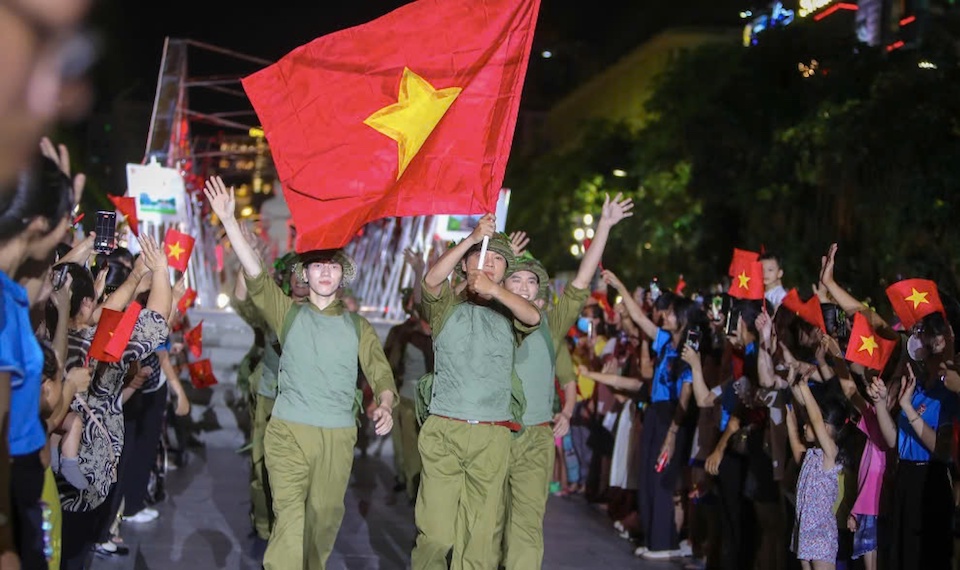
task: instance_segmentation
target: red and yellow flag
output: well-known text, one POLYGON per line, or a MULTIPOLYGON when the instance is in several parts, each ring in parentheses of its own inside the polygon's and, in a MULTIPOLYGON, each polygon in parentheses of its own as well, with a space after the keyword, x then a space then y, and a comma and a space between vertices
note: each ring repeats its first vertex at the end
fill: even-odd
POLYGON ((759 260, 759 253, 751 251, 734 248, 731 262, 727 272, 730 277, 735 277, 740 268, 748 264, 759 260))
POLYGON ((764 298, 764 292, 762 264, 758 261, 750 261, 748 262, 741 262, 735 267, 731 266, 731 270, 733 271, 731 284, 728 293, 730 296, 741 299, 760 300, 764 298))
POLYGON ((343 247, 366 222, 393 216, 494 212, 510 151, 540 0, 415 0, 369 23, 323 36, 290 52, 276 63, 242 79, 242 84, 263 126, 297 231, 297 251, 343 247))
POLYGON ((198 294, 196 290, 188 287, 177 304, 177 309, 182 315, 186 315, 188 309, 194 305, 198 294))
POLYGON ((131 231, 135 236, 140 237, 139 224, 136 201, 134 197, 108 195, 108 197, 115 207, 126 219, 131 231))
POLYGON ((207 388, 217 384, 218 382, 213 373, 211 361, 208 359, 204 359, 188 363, 188 368, 192 384, 195 388, 200 389, 207 388))
POLYGON ((861 312, 855 314, 853 326, 848 343, 845 359, 851 362, 858 363, 864 366, 875 370, 882 371, 897 345, 896 341, 884 339, 876 333, 861 312))
POLYGON ((188 348, 195 358, 200 358, 202 354, 202 330, 203 320, 197 326, 184 333, 184 341, 188 348))
POLYGON ((165 235, 164 244, 164 250, 167 256, 169 266, 174 269, 183 272, 187 270, 189 260, 195 243, 195 239, 189 235, 174 229, 170 228, 165 235))
POLYGON ((905 329, 911 329, 915 323, 931 313, 938 312, 944 313, 944 308, 934 281, 922 279, 906 279, 893 284, 886 289, 886 293, 894 311, 905 329))
POLYGON ((801 301, 796 288, 792 288, 783 299, 782 306, 798 315, 801 319, 810 324, 818 327, 822 332, 827 333, 820 301, 816 295, 812 295, 807 301, 801 301))
POLYGON ((88 358, 103 362, 119 362, 128 345, 142 308, 138 302, 132 302, 124 312, 111 310, 106 308, 102 309, 100 318, 88 352, 88 358))

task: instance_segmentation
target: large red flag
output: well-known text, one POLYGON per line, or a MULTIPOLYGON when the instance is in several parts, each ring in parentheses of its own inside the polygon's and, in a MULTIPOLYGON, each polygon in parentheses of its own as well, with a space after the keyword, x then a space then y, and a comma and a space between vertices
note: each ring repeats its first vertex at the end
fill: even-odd
POLYGON ((188 348, 195 358, 199 358, 202 354, 202 330, 203 320, 197 326, 191 329, 184 334, 184 341, 188 348))
POLYGON ((728 271, 728 275, 732 277, 736 276, 740 269, 747 264, 753 262, 758 261, 760 254, 756 252, 734 248, 731 262, 728 271))
POLYGON ((431 214, 469 214, 494 212, 511 146, 540 0, 416 0, 368 23, 323 36, 290 52, 278 62, 241 80, 243 86, 263 126, 297 231, 297 251, 344 246, 366 222, 386 217, 431 214))
POLYGON ((882 371, 896 347, 896 341, 884 339, 876 333, 861 312, 855 314, 854 321, 845 356, 848 361, 861 364, 866 367, 882 371))
POLYGON ((128 345, 142 308, 140 304, 132 301, 124 312, 114 311, 106 308, 102 309, 95 334, 88 351, 88 357, 103 362, 119 362, 128 345))
POLYGON ((167 257, 169 266, 184 273, 187 269, 189 261, 195 243, 195 239, 189 235, 174 229, 170 227, 165 236, 164 243, 164 247, 167 257))
POLYGON ((802 302, 796 288, 792 288, 783 299, 782 304, 788 310, 797 314, 801 319, 810 324, 816 326, 823 332, 827 332, 820 301, 816 295, 811 296, 806 302, 802 302))
POLYGON ((915 323, 931 313, 938 312, 944 313, 945 311, 935 282, 923 279, 905 279, 891 285, 885 290, 895 313, 906 330, 913 327, 915 323))

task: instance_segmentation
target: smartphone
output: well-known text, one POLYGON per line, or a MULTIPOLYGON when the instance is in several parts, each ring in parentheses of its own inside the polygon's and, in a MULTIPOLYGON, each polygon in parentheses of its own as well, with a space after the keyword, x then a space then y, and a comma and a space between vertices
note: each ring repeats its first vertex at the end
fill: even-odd
POLYGON ((711 303, 711 316, 712 320, 718 322, 722 320, 723 314, 723 298, 718 295, 712 298, 711 303))
POLYGON ((116 211, 98 211, 97 213, 95 230, 96 234, 94 245, 94 250, 98 252, 107 253, 114 251, 117 247, 116 242, 116 211))
POLYGON ((699 351, 701 335, 700 330, 695 328, 690 328, 687 332, 685 343, 686 345, 691 347, 695 350, 699 351))
POLYGON ((727 319, 725 334, 728 336, 736 336, 738 331, 738 325, 740 318, 740 311, 736 309, 731 309, 728 314, 728 321, 727 319))
POLYGON ((52 276, 52 284, 56 292, 61 289, 65 281, 67 273, 68 268, 66 264, 60 264, 55 266, 54 265, 52 276))

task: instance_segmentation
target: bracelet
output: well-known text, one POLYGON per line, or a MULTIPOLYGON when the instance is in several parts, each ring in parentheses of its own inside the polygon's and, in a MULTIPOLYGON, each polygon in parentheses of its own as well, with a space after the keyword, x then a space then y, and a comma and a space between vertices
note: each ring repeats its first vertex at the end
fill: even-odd
POLYGON ((923 420, 921 419, 923 418, 919 415, 918 415, 913 418, 908 420, 911 424, 915 421, 919 419, 923 420))

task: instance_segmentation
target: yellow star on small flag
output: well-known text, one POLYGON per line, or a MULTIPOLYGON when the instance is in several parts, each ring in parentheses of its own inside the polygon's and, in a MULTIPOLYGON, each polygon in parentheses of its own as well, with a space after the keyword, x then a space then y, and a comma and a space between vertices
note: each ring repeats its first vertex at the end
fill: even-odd
POLYGON ((905 300, 913 302, 914 306, 915 310, 919 305, 924 303, 929 304, 927 296, 930 292, 921 292, 916 289, 911 287, 912 292, 910 296, 905 297, 905 300))
POLYGON ((168 257, 172 257, 177 260, 179 260, 181 255, 186 251, 181 247, 179 240, 172 245, 167 245, 168 253, 168 257))
POLYGON ((398 180, 462 90, 459 86, 436 90, 431 84, 408 68, 404 68, 399 89, 398 102, 378 110, 367 118, 363 123, 398 142, 398 180))
POLYGON ((874 337, 875 336, 860 336, 861 341, 861 345, 857 352, 867 351, 870 356, 872 357, 875 349, 880 348, 874 337))
POLYGON ((748 282, 752 279, 746 275, 745 271, 742 271, 737 277, 739 282, 738 287, 749 290, 748 282))

